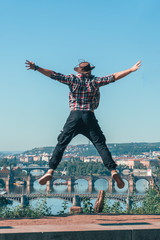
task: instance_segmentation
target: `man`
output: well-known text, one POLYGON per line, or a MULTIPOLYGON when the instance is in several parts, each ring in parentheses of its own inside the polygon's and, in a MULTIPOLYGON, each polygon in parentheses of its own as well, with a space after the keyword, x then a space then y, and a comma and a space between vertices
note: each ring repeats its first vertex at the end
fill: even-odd
POLYGON ((100 155, 102 159, 104 164, 111 172, 112 177, 120 188, 124 188, 124 183, 120 176, 116 170, 116 164, 112 158, 111 154, 107 147, 105 137, 102 131, 94 114, 94 110, 98 107, 100 98, 100 94, 99 89, 100 87, 115 81, 124 77, 140 68, 141 62, 142 61, 138 61, 134 66, 127 70, 115 73, 109 76, 101 77, 96 77, 90 73, 96 67, 87 62, 82 62, 76 67, 74 69, 77 73, 77 75, 72 74, 67 76, 47 69, 42 68, 36 65, 33 62, 26 60, 26 64, 27 70, 31 69, 39 72, 49 77, 67 85, 70 88, 69 97, 70 114, 65 124, 63 129, 57 139, 58 142, 55 148, 52 156, 49 162, 49 166, 50 168, 47 173, 42 176, 39 180, 39 183, 42 185, 46 184, 46 182, 51 180, 53 176, 54 171, 57 167, 61 160, 65 149, 71 140, 78 134, 82 134, 88 138, 93 144, 96 148, 100 155))

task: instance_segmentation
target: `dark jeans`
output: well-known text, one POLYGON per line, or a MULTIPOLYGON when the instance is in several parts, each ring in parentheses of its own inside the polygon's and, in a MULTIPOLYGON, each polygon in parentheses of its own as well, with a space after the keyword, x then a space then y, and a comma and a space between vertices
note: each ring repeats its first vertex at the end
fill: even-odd
POLYGON ((52 156, 49 162, 49 167, 52 169, 56 169, 62 158, 65 149, 72 139, 78 134, 82 134, 88 138, 93 144, 96 148, 102 159, 104 164, 108 169, 108 170, 112 170, 116 168, 116 164, 112 158, 110 151, 109 151, 105 142, 106 140, 104 135, 93 112, 89 111, 83 111, 77 110, 75 111, 71 111, 69 116, 64 126, 63 130, 57 138, 58 142, 55 148, 52 156))

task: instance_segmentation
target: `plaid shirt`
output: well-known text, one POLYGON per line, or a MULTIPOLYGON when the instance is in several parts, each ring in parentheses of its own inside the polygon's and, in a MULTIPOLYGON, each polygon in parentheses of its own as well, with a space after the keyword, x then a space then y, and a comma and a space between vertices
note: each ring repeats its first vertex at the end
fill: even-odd
POLYGON ((70 91, 69 94, 69 103, 70 109, 71 111, 76 110, 82 110, 93 111, 98 107, 100 98, 100 94, 99 89, 100 87, 108 84, 115 81, 114 77, 113 75, 101 77, 96 77, 92 75, 88 76, 88 75, 79 74, 75 75, 71 74, 72 75, 64 75, 53 71, 51 75, 51 78, 56 80, 69 86, 70 91))

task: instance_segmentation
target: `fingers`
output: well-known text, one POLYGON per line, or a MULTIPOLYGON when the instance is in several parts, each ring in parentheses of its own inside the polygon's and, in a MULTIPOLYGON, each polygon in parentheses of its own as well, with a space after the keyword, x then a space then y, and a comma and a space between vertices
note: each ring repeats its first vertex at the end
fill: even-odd
POLYGON ((136 64, 137 66, 141 66, 141 60, 139 60, 136 64))
POLYGON ((34 64, 35 63, 27 60, 26 60, 25 64, 32 65, 30 64, 34 64))
POLYGON ((26 60, 25 64, 29 64, 33 62, 26 60))
POLYGON ((139 69, 141 65, 141 60, 139 60, 135 65, 136 68, 139 69))
POLYGON ((26 63, 26 67, 30 66, 31 62, 27 60, 26 59, 25 65, 26 63))
POLYGON ((141 65, 141 60, 140 60, 131 68, 133 72, 139 69, 141 65))
POLYGON ((35 67, 35 63, 28 60, 26 60, 25 65, 25 66, 27 69, 28 70, 36 68, 35 67))
POLYGON ((28 64, 27 63, 25 67, 30 69, 30 65, 28 64))

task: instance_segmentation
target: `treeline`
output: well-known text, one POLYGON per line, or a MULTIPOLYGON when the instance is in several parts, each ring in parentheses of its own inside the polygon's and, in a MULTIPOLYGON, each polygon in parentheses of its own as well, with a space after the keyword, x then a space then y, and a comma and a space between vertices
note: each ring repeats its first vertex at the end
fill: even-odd
POLYGON ((56 168, 57 174, 58 175, 62 173, 60 172, 64 170, 64 167, 68 172, 69 175, 74 176, 85 176, 93 174, 98 175, 108 175, 109 173, 109 172, 105 166, 101 163, 99 162, 97 163, 93 162, 85 163, 79 160, 75 160, 71 161, 65 161, 61 162, 57 169, 56 168))
MULTIPOLYGON (((127 143, 115 144, 117 143, 111 144, 107 144, 108 147, 112 154, 113 155, 120 156, 125 154, 128 155, 138 155, 144 153, 142 152, 147 152, 160 151, 160 144, 159 142, 157 143, 127 143)), ((86 157, 87 156, 91 156, 96 155, 94 156, 99 156, 98 152, 92 144, 82 144, 80 145, 74 145, 76 146, 71 145, 67 153, 73 153, 78 155, 76 156, 82 156, 86 157)), ((43 147, 39 148, 35 148, 31 150, 27 151, 26 151, 22 154, 32 155, 36 155, 41 154, 44 152, 45 152, 49 154, 53 153, 54 147, 43 147)))
POLYGON ((109 144, 108 146, 113 155, 117 155, 118 156, 126 154, 127 155, 139 155, 145 152, 147 152, 160 151, 160 144, 159 142, 157 143, 130 143, 114 144, 109 144))
POLYGON ((28 150, 24 152, 23 153, 23 154, 30 155, 37 155, 45 153, 43 152, 50 154, 52 153, 55 147, 51 146, 47 146, 47 147, 34 148, 30 150, 28 150))
POLYGON ((4 167, 5 165, 7 167, 12 166, 16 166, 18 162, 16 157, 12 159, 8 159, 4 157, 5 158, 0 158, 0 167, 4 167))

